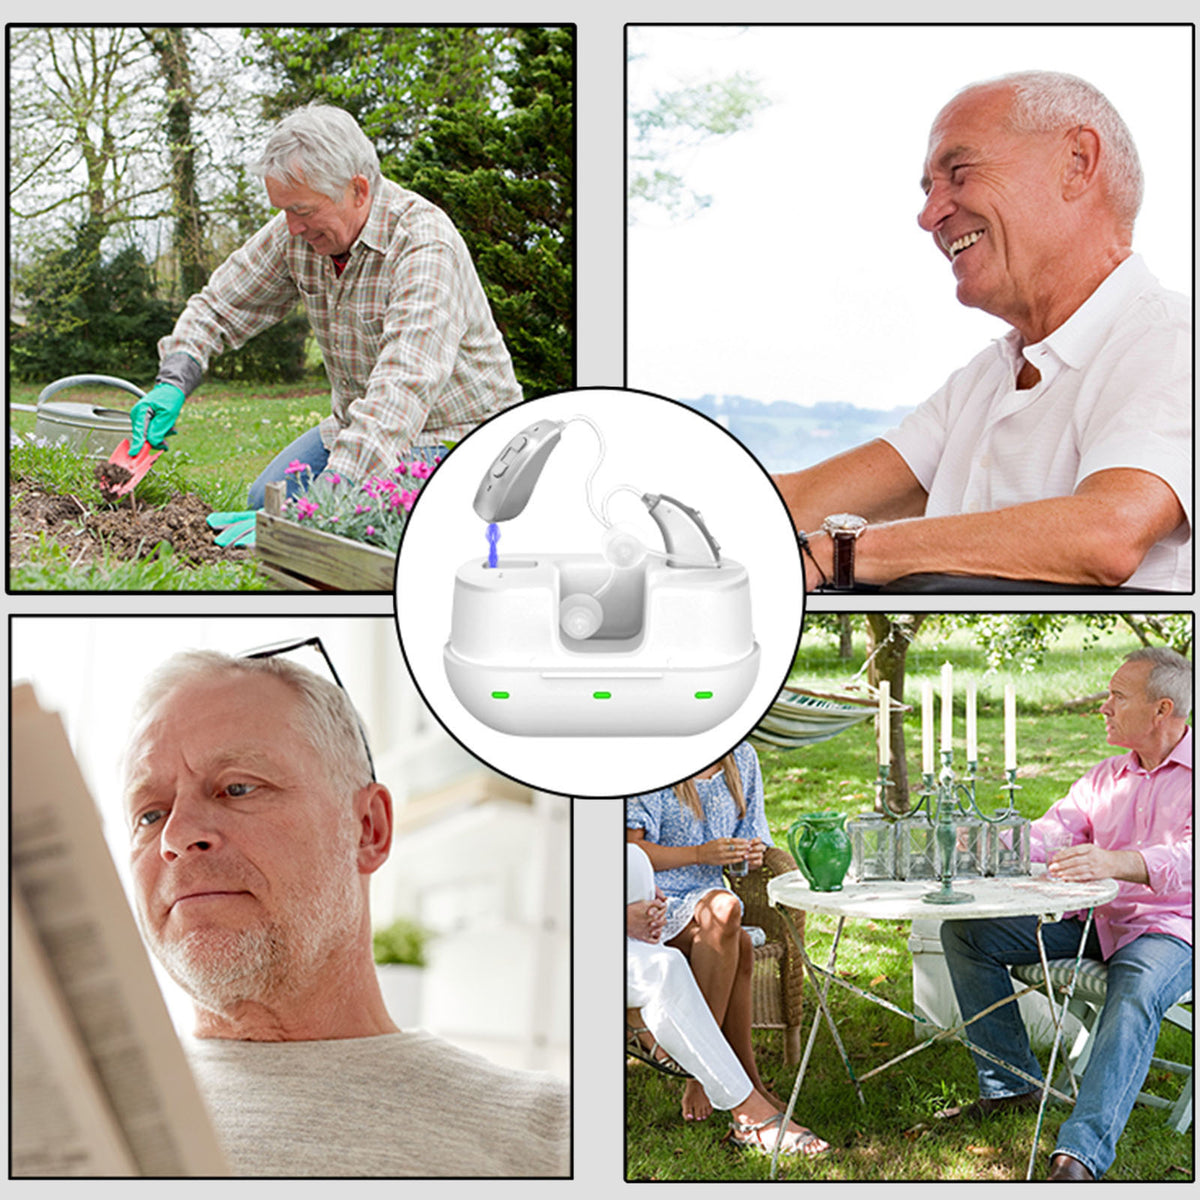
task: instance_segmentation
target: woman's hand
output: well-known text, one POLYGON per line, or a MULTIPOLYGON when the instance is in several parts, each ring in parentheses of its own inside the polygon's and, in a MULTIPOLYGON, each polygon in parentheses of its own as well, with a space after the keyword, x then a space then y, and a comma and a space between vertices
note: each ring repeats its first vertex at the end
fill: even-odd
POLYGON ((744 861, 749 857, 752 843, 749 839, 726 837, 710 840, 697 847, 697 862, 709 865, 724 866, 744 861))
POLYGON ((757 837, 749 840, 749 851, 748 856, 749 866, 749 870, 757 870, 763 866, 765 855, 765 845, 763 841, 757 837))
POLYGON ((650 901, 636 901, 627 905, 627 937, 646 942, 656 943, 660 940, 666 920, 666 904, 665 897, 661 889, 656 888, 655 898, 650 901))

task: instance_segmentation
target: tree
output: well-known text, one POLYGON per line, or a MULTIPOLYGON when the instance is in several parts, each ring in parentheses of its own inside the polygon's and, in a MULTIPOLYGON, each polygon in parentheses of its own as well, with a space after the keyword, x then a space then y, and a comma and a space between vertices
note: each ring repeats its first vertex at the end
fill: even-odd
POLYGON ((196 101, 189 49, 184 30, 177 27, 148 28, 144 33, 155 54, 166 86, 166 106, 165 119, 167 147, 170 158, 172 204, 174 219, 174 248, 179 264, 180 281, 185 295, 194 293, 206 282, 210 269, 205 242, 205 219, 197 184, 197 150, 193 124, 196 101))
POLYGON ((150 74, 146 45, 139 31, 122 26, 13 29, 10 34, 11 74, 22 80, 22 86, 10 89, 11 166, 9 208, 27 237, 33 227, 42 235, 47 228, 85 230, 97 247, 111 226, 143 208, 145 199, 161 191, 161 181, 145 170, 146 157, 155 155, 162 138, 145 86, 150 74))
MULTIPOLYGON (((871 613, 857 614, 808 612, 805 616, 805 630, 818 629, 838 641, 840 658, 850 657, 845 651, 851 622, 862 621, 866 631, 866 669, 868 684, 877 689, 882 681, 888 681, 893 701, 903 704, 908 651, 930 614, 897 614, 871 613)), ((904 727, 902 722, 894 720, 890 722, 891 770, 888 803, 893 811, 906 812, 910 806, 904 727)))
POLYGON ((18 378, 42 382, 76 373, 107 373, 139 380, 152 379, 158 368, 156 342, 173 327, 169 307, 155 297, 149 270, 137 246, 127 246, 106 261, 102 260, 94 241, 94 230, 86 225, 77 234, 75 241, 47 254, 23 274, 22 284, 32 299, 29 326, 10 341, 10 368, 18 378))
POLYGON ((1190 654, 1193 637, 1193 622, 1190 613, 1151 614, 1133 613, 1068 613, 1050 612, 1046 613, 976 613, 946 614, 942 619, 948 629, 967 629, 973 633, 989 667, 1016 666, 1023 671, 1035 670, 1042 662, 1046 653, 1062 634, 1069 620, 1082 623, 1090 632, 1090 640, 1094 642, 1120 625, 1126 626, 1143 646, 1166 645, 1185 655, 1190 654))
MULTIPOLYGON (((903 704, 907 654, 928 614, 891 615, 872 612, 864 615, 868 630, 868 683, 877 688, 883 680, 889 681, 891 697, 903 704)), ((906 749, 903 723, 894 719, 889 725, 891 766, 889 778, 892 785, 886 803, 894 812, 907 812, 910 807, 906 749)))
POLYGON ((757 112, 771 103, 762 95, 758 81, 742 71, 733 75, 654 94, 653 102, 629 113, 629 161, 628 220, 635 224, 639 212, 653 207, 665 212, 674 220, 688 219, 712 204, 712 197, 695 191, 672 164, 707 143, 724 138, 750 127, 757 112))
POLYGON ((435 114, 442 109, 472 110, 480 116, 490 108, 498 93, 497 77, 510 33, 506 29, 462 26, 320 26, 246 29, 245 37, 254 50, 251 61, 262 62, 278 83, 262 97, 263 114, 274 121, 292 109, 319 98, 349 111, 376 145, 381 157, 402 159, 410 147, 427 134, 435 114))
POLYGON ((378 148, 385 176, 421 194, 446 211, 466 240, 527 396, 561 389, 573 383, 573 141, 573 30, 525 26, 508 29, 456 27, 289 28, 251 31, 251 40, 264 47, 279 93, 266 105, 269 115, 319 97, 352 112, 378 148))
POLYGON ((564 29, 519 28, 512 33, 511 60, 498 74, 507 92, 504 107, 482 114, 456 109, 434 115, 428 131, 402 162, 392 164, 392 177, 445 209, 467 241, 527 397, 563 389, 573 383, 574 294, 572 32, 564 29))

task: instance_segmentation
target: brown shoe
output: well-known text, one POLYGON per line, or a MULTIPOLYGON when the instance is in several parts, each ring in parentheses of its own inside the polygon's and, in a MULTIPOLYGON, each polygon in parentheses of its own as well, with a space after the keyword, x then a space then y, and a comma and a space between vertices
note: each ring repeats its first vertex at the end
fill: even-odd
POLYGON ((946 1120, 964 1119, 968 1121, 977 1122, 1004 1111, 1020 1111, 1037 1108, 1040 1100, 1040 1092, 1028 1092, 1011 1096, 996 1098, 981 1098, 971 1104, 953 1107, 938 1111, 934 1115, 935 1119, 946 1120))
POLYGON ((1050 1169, 1046 1177, 1047 1181, 1094 1181, 1095 1177, 1085 1164, 1072 1156, 1064 1153, 1052 1155, 1050 1169))

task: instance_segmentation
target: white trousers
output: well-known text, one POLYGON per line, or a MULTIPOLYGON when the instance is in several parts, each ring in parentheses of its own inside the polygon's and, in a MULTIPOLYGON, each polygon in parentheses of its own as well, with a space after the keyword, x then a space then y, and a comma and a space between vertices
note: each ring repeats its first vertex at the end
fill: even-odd
MULTIPOLYGON (((752 1083, 716 1023, 684 955, 673 947, 627 938, 626 1006, 640 1009, 644 1023, 665 1051, 698 1080, 715 1109, 728 1110, 747 1098, 752 1090, 752 1083)), ((653 899, 655 893, 654 872, 646 853, 632 843, 627 844, 627 903, 653 899)))

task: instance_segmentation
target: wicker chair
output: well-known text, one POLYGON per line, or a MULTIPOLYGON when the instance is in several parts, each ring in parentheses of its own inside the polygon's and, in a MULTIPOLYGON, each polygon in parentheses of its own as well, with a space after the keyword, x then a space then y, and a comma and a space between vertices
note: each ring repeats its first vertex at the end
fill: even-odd
MULTIPOLYGON (((767 886, 770 878, 797 869, 792 856, 781 847, 768 847, 765 853, 764 866, 743 876, 726 876, 728 884, 744 904, 743 924, 761 927, 767 934, 766 944, 756 948, 752 988, 753 1009, 752 1024, 753 1028, 780 1029, 784 1034, 785 1063, 796 1065, 801 1057, 801 1027, 803 1011, 803 964, 784 920, 768 901, 767 886)), ((798 911, 793 918, 801 937, 804 931, 804 913, 798 911)))

